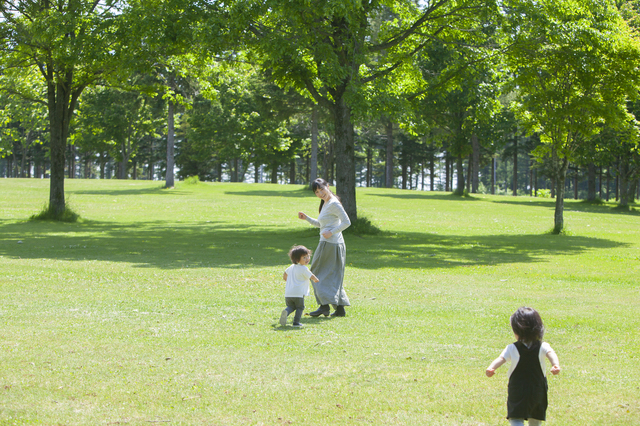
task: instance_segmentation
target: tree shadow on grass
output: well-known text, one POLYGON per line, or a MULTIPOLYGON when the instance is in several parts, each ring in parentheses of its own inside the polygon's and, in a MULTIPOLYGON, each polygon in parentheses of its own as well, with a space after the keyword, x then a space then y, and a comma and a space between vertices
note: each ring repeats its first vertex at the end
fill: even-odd
POLYGON ((122 196, 131 195, 135 196, 144 195, 186 195, 190 192, 174 188, 168 189, 161 186, 145 188, 136 187, 128 188, 120 188, 116 190, 108 190, 104 189, 92 190, 78 190, 68 189, 66 193, 74 195, 86 195, 109 196, 122 196))
MULTIPOLYGON (((449 193, 435 193, 427 191, 423 192, 391 193, 387 194, 367 194, 367 196, 378 197, 384 197, 400 199, 432 201, 433 200, 463 202, 483 201, 491 203, 500 204, 520 205, 528 207, 541 207, 553 211, 555 208, 555 199, 522 196, 516 197, 505 196, 504 199, 490 199, 475 197, 472 195, 463 197, 449 193)), ((575 211, 589 213, 614 214, 625 215, 640 216, 640 212, 637 208, 637 204, 630 205, 629 208, 622 208, 616 205, 606 204, 598 204, 590 203, 578 200, 565 199, 564 211, 567 212, 575 211)))
POLYGON ((274 189, 269 188, 268 190, 240 191, 225 191, 224 193, 227 195, 250 196, 265 197, 277 197, 300 198, 315 197, 314 193, 306 185, 295 190, 288 190, 286 191, 274 189))
MULTIPOLYGON (((285 228, 257 226, 220 222, 180 223, 155 221, 131 223, 85 222, 74 224, 44 222, 0 223, 0 256, 17 259, 49 259, 69 261, 99 261, 123 263, 142 268, 178 269, 187 268, 228 268, 233 269, 282 265, 288 264, 287 252, 293 244, 302 244, 314 250, 319 240, 316 228, 285 228)), ((463 266, 546 262, 550 255, 578 255, 587 251, 623 247, 627 244, 605 239, 576 236, 531 235, 481 235, 475 236, 441 235, 415 232, 410 233, 384 234, 359 238, 347 236, 347 266, 366 269, 395 268, 451 268, 463 266)))
POLYGON ((415 191, 406 191, 408 192, 396 193, 364 193, 368 196, 412 200, 423 200, 428 201, 432 200, 451 201, 469 202, 482 201, 483 199, 471 195, 467 196, 462 196, 451 193, 433 192, 425 191, 421 192, 415 191))
MULTIPOLYGON (((634 209, 632 204, 627 208, 623 208, 619 206, 610 204, 596 204, 578 200, 569 200, 565 199, 564 204, 564 212, 582 212, 587 213, 610 214, 623 215, 640 216, 640 211, 634 209)), ((490 202, 498 204, 503 204, 520 205, 530 207, 543 207, 551 210, 555 210, 555 199, 546 199, 528 198, 521 199, 514 197, 513 199, 497 200, 490 200, 490 202)))

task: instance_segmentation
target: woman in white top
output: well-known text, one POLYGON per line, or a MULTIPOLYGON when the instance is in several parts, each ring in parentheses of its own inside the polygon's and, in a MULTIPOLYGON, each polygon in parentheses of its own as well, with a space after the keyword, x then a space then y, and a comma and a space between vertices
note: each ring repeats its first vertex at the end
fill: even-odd
POLYGON ((350 220, 338 198, 330 191, 328 182, 319 178, 312 183, 312 189, 317 197, 321 199, 318 218, 314 219, 302 212, 298 212, 298 218, 306 220, 314 226, 320 228, 320 242, 314 254, 310 267, 311 272, 317 276, 319 282, 313 284, 316 300, 320 306, 317 310, 310 313, 311 316, 330 315, 330 305, 334 305, 335 311, 331 316, 345 316, 344 306, 351 306, 343 285, 346 255, 346 250, 342 232, 351 224, 350 220))

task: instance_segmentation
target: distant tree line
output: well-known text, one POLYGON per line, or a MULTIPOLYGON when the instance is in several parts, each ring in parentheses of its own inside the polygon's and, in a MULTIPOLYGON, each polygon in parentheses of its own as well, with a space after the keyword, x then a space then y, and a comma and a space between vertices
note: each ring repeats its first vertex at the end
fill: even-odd
POLYGON ((201 2, 185 0, 26 1, 8 0, 0 8, 0 177, 50 178, 50 207, 55 214, 64 211, 64 178, 163 180, 168 188, 177 179, 198 176, 201 181, 258 182, 305 184, 320 176, 335 184, 350 216, 357 220, 356 186, 394 187, 415 190, 556 197, 555 230, 563 230, 562 201, 566 196, 594 201, 615 199, 625 206, 640 196, 639 133, 640 43, 637 37, 639 1, 560 0, 552 2, 509 0, 354 2, 328 0, 321 2, 201 2))

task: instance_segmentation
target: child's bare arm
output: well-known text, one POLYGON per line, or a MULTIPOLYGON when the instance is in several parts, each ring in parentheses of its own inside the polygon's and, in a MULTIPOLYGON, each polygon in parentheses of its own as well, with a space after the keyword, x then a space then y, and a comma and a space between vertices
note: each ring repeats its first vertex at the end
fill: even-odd
POLYGON ((487 377, 491 377, 495 374, 495 370, 504 364, 505 364, 506 360, 502 357, 499 357, 494 360, 486 370, 486 373, 487 377))
POLYGON ((319 280, 316 276, 312 274, 313 275, 309 278, 315 283, 318 283, 319 281, 319 280))
POLYGON ((283 279, 285 281, 286 281, 288 276, 286 272, 284 272, 283 279))
POLYGON ((557 355, 553 349, 551 349, 547 352, 546 356, 547 358, 550 362, 552 366, 551 368, 551 372, 553 375, 557 375, 561 372, 561 368, 559 364, 559 360, 557 355))

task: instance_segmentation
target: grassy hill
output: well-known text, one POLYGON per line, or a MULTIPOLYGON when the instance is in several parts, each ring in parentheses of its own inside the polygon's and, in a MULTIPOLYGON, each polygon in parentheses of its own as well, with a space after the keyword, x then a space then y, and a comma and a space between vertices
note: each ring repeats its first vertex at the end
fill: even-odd
MULTIPOLYGON (((281 328, 277 321, 284 306, 282 273, 288 264, 287 251, 293 244, 318 245, 317 231, 295 217, 299 210, 316 217, 319 200, 301 186, 198 183, 164 190, 159 182, 66 180, 68 201, 83 220, 74 224, 27 221, 48 200, 48 180, 1 179, 0 192, 0 424, 53 424, 76 425, 163 423, 229 425, 313 424, 506 425, 506 365, 490 380, 483 371, 513 338, 508 319, 518 306, 532 306, 540 312, 546 326, 545 338, 559 355, 563 373, 549 378, 549 425, 640 425, 640 351, 638 344, 640 318, 640 214, 606 205, 594 206, 569 200, 564 203, 568 235, 552 235, 554 200, 548 199, 483 196, 460 198, 444 193, 362 188, 357 192, 359 212, 384 231, 377 236, 346 235, 347 255, 346 290, 352 302, 345 318, 303 318, 304 329, 281 328)), ((313 295, 306 299, 307 312, 316 308, 313 295)))

